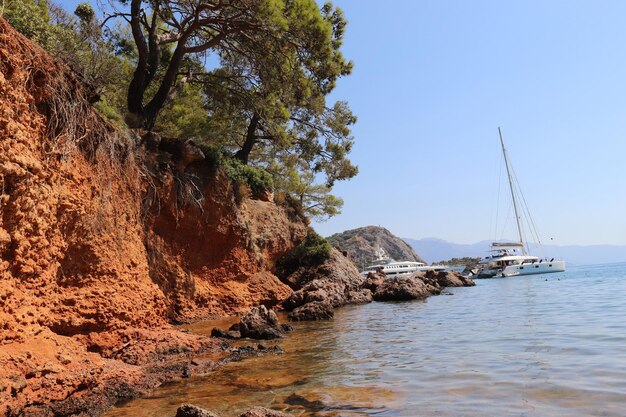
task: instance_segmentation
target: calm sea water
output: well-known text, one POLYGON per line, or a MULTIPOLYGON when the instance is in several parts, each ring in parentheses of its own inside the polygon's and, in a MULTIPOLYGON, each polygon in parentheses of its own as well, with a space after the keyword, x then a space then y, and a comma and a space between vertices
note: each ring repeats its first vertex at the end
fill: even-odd
MULTIPOLYGON (((333 321, 298 324, 297 330, 280 342, 287 354, 261 357, 227 365, 212 375, 183 381, 161 389, 152 396, 131 402, 110 412, 106 416, 173 416, 179 404, 189 402, 228 416, 234 416, 250 406, 259 405, 284 409, 297 415, 312 416, 626 416, 626 263, 587 267, 573 267, 564 273, 477 281, 477 287, 446 290, 453 295, 432 297, 425 301, 398 303, 378 303, 339 309, 333 321)), ((199 324, 192 329, 199 332, 210 332, 211 324, 199 324)))

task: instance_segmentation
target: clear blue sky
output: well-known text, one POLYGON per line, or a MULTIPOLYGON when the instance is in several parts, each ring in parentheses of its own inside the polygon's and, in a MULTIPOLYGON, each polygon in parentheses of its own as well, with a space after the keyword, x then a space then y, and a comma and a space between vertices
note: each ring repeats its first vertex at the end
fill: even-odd
POLYGON ((354 129, 356 144, 351 158, 360 166, 360 174, 351 181, 336 186, 336 193, 346 201, 342 214, 324 223, 313 225, 323 236, 364 225, 380 225, 405 238, 437 237, 464 244, 493 238, 500 160, 497 126, 502 126, 509 152, 540 234, 555 244, 626 244, 626 1, 527 0, 523 1, 431 0, 410 1, 336 0, 349 21, 344 52, 355 64, 354 74, 340 82, 335 97, 348 100, 360 120, 354 129))
MULTIPOLYGON (((314 226, 322 236, 365 225, 382 225, 401 237, 437 237, 462 244, 493 238, 500 164, 497 126, 502 126, 512 160, 540 233, 553 244, 626 244, 626 0, 528 0, 522 1, 488 0, 336 0, 349 21, 343 53, 355 63, 353 75, 340 81, 333 98, 347 100, 360 119, 353 132, 357 141, 351 158, 360 168, 360 174, 351 181, 338 184, 334 191, 346 201, 341 215, 314 226)), ((65 0, 63 4, 72 11, 77 1, 65 0)))

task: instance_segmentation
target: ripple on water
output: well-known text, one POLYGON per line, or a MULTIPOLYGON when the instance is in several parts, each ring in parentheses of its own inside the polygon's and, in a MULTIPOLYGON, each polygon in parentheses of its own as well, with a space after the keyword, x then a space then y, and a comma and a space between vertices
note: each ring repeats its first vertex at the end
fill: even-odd
MULTIPOLYGON (((280 342, 287 353, 277 356, 265 356, 227 365, 207 377, 186 380, 158 390, 150 397, 133 401, 110 412, 106 416, 173 416, 179 403, 190 402, 230 417, 253 405, 273 407, 305 416, 623 416, 626 402, 626 282, 626 264, 573 269, 560 275, 527 277, 479 281, 477 287, 452 289, 453 297, 431 297, 426 302, 380 303, 339 309, 333 321, 297 324, 297 330, 280 342)), ((192 331, 207 334, 214 323, 201 323, 193 326, 192 331)))

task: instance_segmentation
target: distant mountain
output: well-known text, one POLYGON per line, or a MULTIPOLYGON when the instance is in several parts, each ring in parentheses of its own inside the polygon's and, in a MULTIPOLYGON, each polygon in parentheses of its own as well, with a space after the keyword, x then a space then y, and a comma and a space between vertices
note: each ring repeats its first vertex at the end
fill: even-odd
MULTIPOLYGON (((626 246, 618 245, 592 245, 582 246, 570 245, 566 246, 548 245, 543 245, 543 254, 536 245, 530 244, 529 250, 534 255, 540 256, 561 258, 571 265, 583 265, 622 262, 626 262, 626 246)), ((407 243, 429 263, 461 257, 484 257, 489 249, 490 241, 483 241, 473 244, 458 244, 435 238, 414 239, 404 238, 407 243)))
POLYGON ((384 228, 375 226, 367 226, 338 233, 326 238, 332 245, 340 249, 348 252, 348 256, 354 261, 357 266, 361 269, 370 264, 375 257, 375 252, 378 246, 382 247, 390 257, 396 260, 424 262, 407 243, 384 228))

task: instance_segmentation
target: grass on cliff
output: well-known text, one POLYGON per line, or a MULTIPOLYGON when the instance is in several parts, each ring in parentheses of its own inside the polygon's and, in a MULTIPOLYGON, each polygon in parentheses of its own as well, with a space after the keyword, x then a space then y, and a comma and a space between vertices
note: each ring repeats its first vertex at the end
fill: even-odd
POLYGON ((331 254, 332 246, 327 240, 316 233, 313 229, 309 228, 307 236, 296 248, 279 260, 276 267, 277 275, 283 277, 287 277, 301 267, 313 267, 319 265, 329 258, 331 254))

